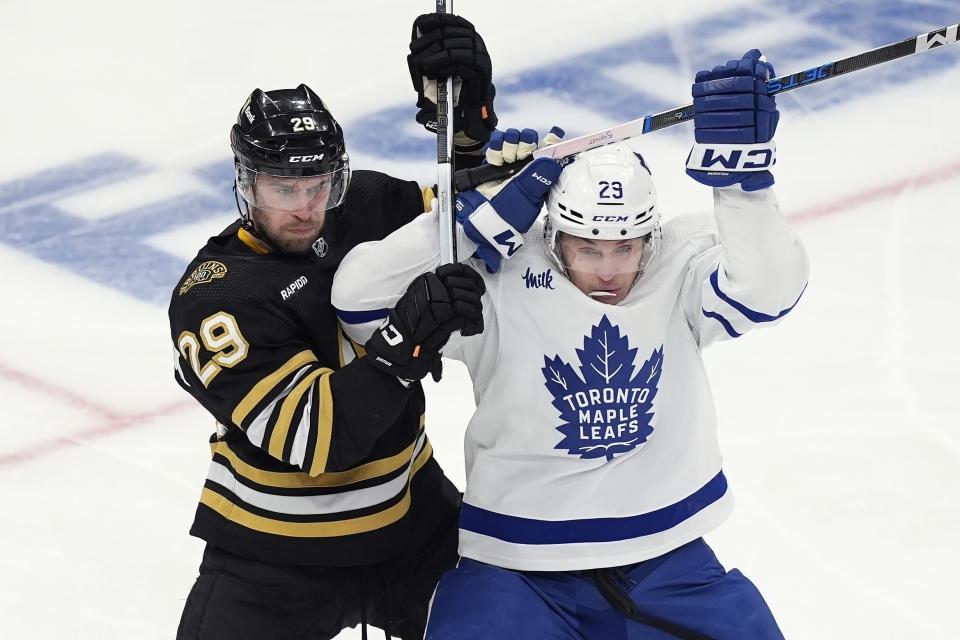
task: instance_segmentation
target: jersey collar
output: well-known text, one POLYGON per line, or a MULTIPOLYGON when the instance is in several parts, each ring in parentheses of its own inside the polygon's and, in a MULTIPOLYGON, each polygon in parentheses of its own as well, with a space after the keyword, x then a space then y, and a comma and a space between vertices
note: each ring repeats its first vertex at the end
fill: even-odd
POLYGON ((256 253, 261 254, 271 253, 272 249, 269 245, 256 236, 243 226, 238 229, 237 236, 240 241, 256 253))

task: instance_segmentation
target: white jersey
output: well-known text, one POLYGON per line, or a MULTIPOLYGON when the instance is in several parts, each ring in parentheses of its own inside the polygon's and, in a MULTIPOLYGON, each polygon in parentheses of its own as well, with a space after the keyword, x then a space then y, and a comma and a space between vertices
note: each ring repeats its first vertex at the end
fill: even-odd
MULTIPOLYGON (((460 555, 498 566, 523 570, 571 570, 630 564, 658 556, 699 537, 718 526, 730 513, 733 500, 721 467, 714 406, 700 351, 711 342, 738 337, 757 326, 775 323, 795 306, 807 282, 808 266, 805 250, 782 218, 772 189, 746 194, 736 187, 715 190, 717 229, 710 218, 684 217, 665 223, 658 249, 636 286, 618 306, 604 304, 580 292, 548 259, 539 225, 526 234, 526 246, 492 276, 478 265, 487 285, 484 301, 485 331, 479 336, 452 338, 443 355, 465 361, 472 378, 477 409, 467 428, 465 445, 467 481, 460 523, 460 555)), ((437 265, 436 217, 427 214, 382 241, 359 246, 348 255, 337 273, 332 299, 353 338, 365 341, 414 276, 437 265)))

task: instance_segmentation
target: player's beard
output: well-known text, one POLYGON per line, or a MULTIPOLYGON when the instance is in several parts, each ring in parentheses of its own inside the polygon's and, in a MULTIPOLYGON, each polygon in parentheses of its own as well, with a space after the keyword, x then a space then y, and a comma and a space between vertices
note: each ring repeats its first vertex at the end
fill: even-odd
POLYGON ((268 232, 263 233, 268 241, 280 251, 289 254, 305 254, 311 251, 313 245, 320 236, 319 228, 316 232, 307 236, 297 237, 278 237, 276 234, 268 232))
POLYGON ((263 218, 271 213, 254 210, 251 215, 254 228, 261 237, 282 253, 300 255, 311 251, 313 245, 320 236, 325 222, 325 216, 320 219, 319 225, 309 233, 301 234, 292 232, 293 228, 308 227, 309 225, 299 225, 293 222, 274 230, 263 218))

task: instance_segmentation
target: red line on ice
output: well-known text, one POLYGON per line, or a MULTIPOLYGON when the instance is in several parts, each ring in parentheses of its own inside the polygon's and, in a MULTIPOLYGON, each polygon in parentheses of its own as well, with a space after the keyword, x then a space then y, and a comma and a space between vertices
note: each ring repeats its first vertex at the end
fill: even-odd
POLYGON ((31 391, 46 396, 68 406, 76 408, 107 420, 116 420, 121 418, 120 414, 109 408, 99 404, 71 391, 25 372, 7 366, 0 363, 0 378, 10 381, 31 391))
MULTIPOLYGON (((81 410, 103 419, 102 424, 68 435, 60 436, 13 452, 0 454, 0 467, 21 464, 62 449, 83 444, 142 424, 164 416, 183 411, 194 406, 193 401, 181 401, 166 404, 147 411, 130 414, 125 414, 90 400, 65 388, 35 377, 25 372, 0 364, 0 378, 12 382, 71 407, 81 410)), ((791 221, 803 222, 829 216, 864 204, 899 195, 905 191, 920 189, 946 182, 960 177, 960 162, 954 162, 943 167, 892 183, 870 188, 818 205, 797 211, 788 216, 791 221)))
POLYGON ((791 222, 804 222, 832 215, 845 210, 855 208, 861 205, 883 199, 897 196, 905 192, 924 188, 960 178, 960 161, 936 169, 891 183, 863 190, 859 192, 844 196, 835 200, 801 210, 787 216, 791 222))
POLYGON ((161 417, 183 411, 194 406, 194 402, 185 400, 165 404, 150 410, 128 414, 122 413, 93 401, 69 390, 16 369, 0 364, 0 378, 23 387, 34 393, 45 396, 62 404, 90 414, 103 420, 100 424, 68 434, 51 438, 8 453, 0 453, 0 467, 18 465, 65 448, 79 445, 132 428, 161 417))

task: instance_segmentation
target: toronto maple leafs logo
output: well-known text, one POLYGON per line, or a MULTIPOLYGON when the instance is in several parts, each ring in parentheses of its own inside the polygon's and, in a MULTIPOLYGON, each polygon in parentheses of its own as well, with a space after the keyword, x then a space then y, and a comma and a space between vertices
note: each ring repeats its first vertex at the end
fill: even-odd
POLYGON ((563 424, 556 428, 565 436, 554 448, 564 449, 585 459, 606 457, 609 462, 613 457, 643 445, 654 430, 650 423, 653 417, 652 405, 657 393, 663 359, 663 348, 656 349, 634 375, 637 348, 630 348, 627 338, 620 335, 620 329, 604 316, 586 337, 583 349, 575 349, 580 361, 579 374, 558 356, 551 359, 545 356, 542 370, 547 388, 554 397, 552 404, 559 411, 563 424))

